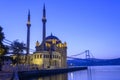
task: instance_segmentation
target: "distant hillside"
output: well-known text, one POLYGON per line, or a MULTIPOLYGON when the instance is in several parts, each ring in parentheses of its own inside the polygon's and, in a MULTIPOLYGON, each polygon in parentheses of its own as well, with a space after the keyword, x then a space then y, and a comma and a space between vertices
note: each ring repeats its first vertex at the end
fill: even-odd
POLYGON ((90 59, 81 59, 67 60, 68 67, 69 66, 89 66, 102 65, 120 65, 120 58, 114 59, 98 59, 92 58, 90 59))

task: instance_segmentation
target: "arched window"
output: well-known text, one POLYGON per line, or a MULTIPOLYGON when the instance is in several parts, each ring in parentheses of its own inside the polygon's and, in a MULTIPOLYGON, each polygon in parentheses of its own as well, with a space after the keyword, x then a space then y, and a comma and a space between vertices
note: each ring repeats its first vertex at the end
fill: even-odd
POLYGON ((37 55, 37 59, 39 59, 39 55, 37 55))
POLYGON ((36 59, 36 55, 34 55, 35 60, 36 59))
POLYGON ((40 54, 40 58, 42 58, 42 54, 40 54))

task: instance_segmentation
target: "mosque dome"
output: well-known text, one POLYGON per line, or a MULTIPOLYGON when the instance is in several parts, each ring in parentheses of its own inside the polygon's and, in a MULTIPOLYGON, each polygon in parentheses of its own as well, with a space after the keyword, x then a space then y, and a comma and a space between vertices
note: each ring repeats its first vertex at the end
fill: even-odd
POLYGON ((52 43, 54 40, 56 44, 61 43, 61 39, 60 41, 59 38, 55 36, 52 35, 52 34, 49 36, 45 38, 47 39, 45 39, 47 43, 52 43))

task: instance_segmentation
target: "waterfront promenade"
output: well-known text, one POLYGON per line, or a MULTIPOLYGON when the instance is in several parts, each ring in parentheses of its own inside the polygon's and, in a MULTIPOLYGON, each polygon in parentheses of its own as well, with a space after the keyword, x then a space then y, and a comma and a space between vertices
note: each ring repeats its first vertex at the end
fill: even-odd
POLYGON ((11 80, 13 73, 12 72, 8 72, 0 71, 0 80, 11 80))

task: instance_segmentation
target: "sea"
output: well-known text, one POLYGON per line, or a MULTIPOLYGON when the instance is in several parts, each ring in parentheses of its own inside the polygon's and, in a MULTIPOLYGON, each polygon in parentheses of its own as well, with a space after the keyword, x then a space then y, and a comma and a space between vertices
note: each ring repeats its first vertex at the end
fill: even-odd
POLYGON ((118 66, 89 66, 87 70, 83 70, 71 72, 62 74, 49 76, 43 77, 35 77, 28 79, 25 80, 120 80, 120 65, 118 66))

